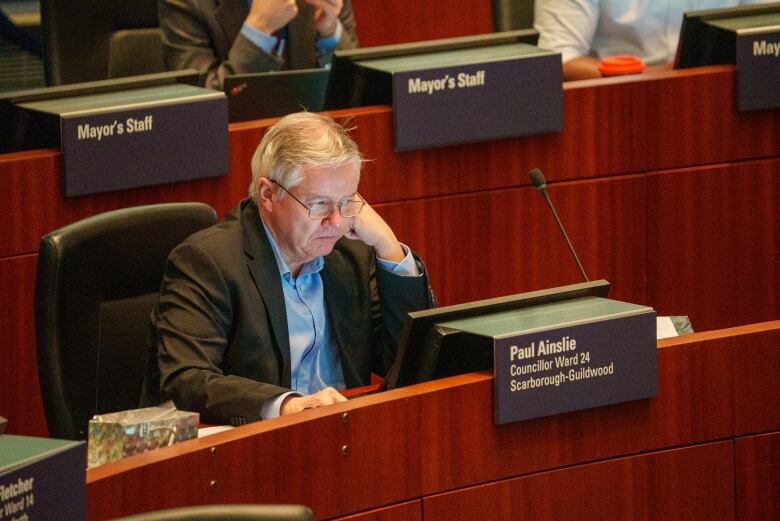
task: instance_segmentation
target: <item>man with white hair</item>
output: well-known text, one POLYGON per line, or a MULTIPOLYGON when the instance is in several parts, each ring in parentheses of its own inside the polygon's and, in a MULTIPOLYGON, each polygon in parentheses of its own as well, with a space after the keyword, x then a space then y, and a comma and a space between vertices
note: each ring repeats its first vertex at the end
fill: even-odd
POLYGON ((299 112, 283 118, 266 132, 253 157, 250 193, 223 221, 190 237, 171 253, 152 322, 150 371, 145 390, 147 403, 171 398, 180 409, 199 411, 204 422, 237 425, 345 400, 339 390, 370 384, 370 373, 385 374, 393 361, 406 312, 432 307, 433 299, 423 263, 405 246, 398 242, 391 228, 357 192, 362 161, 358 147, 343 128, 327 116, 299 112))

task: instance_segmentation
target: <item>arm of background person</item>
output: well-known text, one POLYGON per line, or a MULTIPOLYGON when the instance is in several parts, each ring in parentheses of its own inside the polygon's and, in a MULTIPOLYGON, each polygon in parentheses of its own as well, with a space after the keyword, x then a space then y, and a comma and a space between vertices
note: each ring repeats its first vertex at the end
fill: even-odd
POLYGON ((563 63, 563 75, 564 81, 569 81, 587 79, 598 78, 602 76, 598 68, 601 60, 588 56, 579 56, 563 63))
POLYGON ((564 65, 564 81, 599 77, 598 66, 598 59, 588 56, 598 22, 599 10, 599 0, 536 0, 535 9, 535 21, 534 25, 540 34, 538 46, 542 48, 561 52, 564 65))
POLYGON ((232 74, 278 70, 282 64, 281 58, 260 48, 240 32, 233 43, 225 60, 220 60, 215 49, 207 22, 214 15, 202 12, 203 7, 199 3, 192 0, 158 0, 160 28, 162 33, 163 48, 166 67, 170 70, 193 68, 206 76, 205 86, 214 89, 221 89, 225 75, 232 74))
POLYGON ((332 61, 335 50, 358 48, 359 42, 356 30, 356 24, 350 0, 344 0, 342 9, 339 15, 339 20, 341 28, 339 41, 335 47, 319 46, 316 47, 317 63, 320 67, 328 66, 332 61))

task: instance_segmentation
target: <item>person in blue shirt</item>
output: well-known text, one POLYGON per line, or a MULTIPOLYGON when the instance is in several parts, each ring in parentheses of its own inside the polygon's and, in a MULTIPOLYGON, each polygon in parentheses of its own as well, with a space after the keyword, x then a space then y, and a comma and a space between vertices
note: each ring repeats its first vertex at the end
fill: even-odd
POLYGON ((424 264, 408 247, 400 243, 387 223, 358 193, 362 159, 356 144, 342 127, 328 117, 311 113, 297 113, 285 117, 267 131, 253 156, 250 194, 217 225, 196 233, 171 252, 152 322, 150 370, 145 386, 146 404, 172 398, 178 408, 201 413, 202 422, 237 425, 343 401, 342 389, 369 385, 372 373, 384 376, 393 362, 406 313, 435 305, 424 264))
POLYGON ((194 68, 205 77, 205 87, 221 90, 225 75, 271 71, 281 69, 301 69, 329 66, 335 49, 349 49, 359 46, 350 0, 245 0, 158 0, 159 21, 162 35, 164 60, 169 71, 194 68))

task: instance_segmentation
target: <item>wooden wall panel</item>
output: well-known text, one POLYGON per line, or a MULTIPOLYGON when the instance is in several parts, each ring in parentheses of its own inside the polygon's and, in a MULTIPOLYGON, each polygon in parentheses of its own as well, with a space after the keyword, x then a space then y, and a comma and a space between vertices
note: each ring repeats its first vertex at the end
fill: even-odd
MULTIPOLYGON (((737 349, 735 353, 735 402, 743 405, 735 410, 735 429, 738 434, 747 434, 760 432, 771 428, 780 429, 780 406, 777 401, 780 396, 780 331, 758 332, 746 335, 739 344, 751 343, 751 349, 737 349)), ((778 468, 778 482, 780 482, 780 468, 778 468)), ((780 494, 778 494, 778 508, 780 508, 780 494)))
MULTIPOLYGON (((502 188, 529 186, 528 170, 539 166, 551 182, 635 173, 780 155, 780 142, 774 138, 780 130, 780 110, 738 114, 727 101, 733 98, 733 68, 713 67, 699 70, 662 72, 630 78, 580 82, 564 87, 565 127, 562 133, 401 153, 393 152, 391 108, 375 107, 332 112, 340 121, 350 118, 356 127, 355 137, 368 158, 361 190, 372 203, 394 202, 502 188), (650 112, 635 107, 657 107, 650 112), (713 143, 712 132, 719 137, 713 143), (714 126, 717 130, 702 130, 714 126)), ((231 125, 230 146, 230 176, 74 198, 63 198, 59 154, 52 150, 0 155, 0 192, 13 195, 8 205, 0 206, 0 236, 10 239, 0 242, 0 256, 36 252, 40 235, 75 220, 114 208, 165 201, 198 200, 212 205, 222 214, 244 195, 250 179, 249 163, 257 143, 272 119, 231 125)))
POLYGON ((733 431, 732 371, 734 362, 732 345, 728 339, 716 338, 695 343, 682 342, 658 350, 658 394, 655 398, 508 424, 494 428, 492 375, 475 373, 471 381, 453 389, 440 388, 434 383, 429 384, 431 391, 423 395, 422 409, 427 412, 420 430, 421 446, 426 448, 422 490, 427 494, 437 493, 477 482, 599 459, 616 453, 627 454, 728 436, 733 431), (469 417, 469 422, 457 422, 456 417, 469 417), (454 422, 459 429, 451 429, 454 422))
POLYGON ((10 420, 6 428, 7 433, 31 435, 44 437, 48 435, 39 388, 34 330, 34 296, 31 290, 34 286, 37 255, 26 255, 0 259, 0 383, 0 415, 10 420))
MULTIPOLYGON (((357 398, 325 408, 258 423, 132 457, 87 471, 88 518, 97 520, 173 506, 231 502, 297 502, 312 506, 318 519, 365 515, 367 519, 420 519, 419 502, 423 501, 422 519, 440 518, 496 519, 515 514, 511 519, 573 519, 577 512, 580 519, 734 519, 734 512, 777 512, 770 502, 777 487, 778 433, 735 439, 734 411, 746 405, 733 399, 753 399, 736 393, 737 353, 760 352, 776 337, 780 321, 776 321, 659 341, 659 396, 654 398, 500 426, 492 423, 492 376, 485 373, 472 373, 357 398), (740 502, 735 508, 735 489, 740 502)), ((775 382, 759 379, 769 397, 775 382)))
MULTIPOLYGON (((59 153, 51 151, 34 151, 27 153, 0 155, 0 193, 13 194, 8 200, 8 204, 0 205, 0 236, 9 239, 0 241, 0 257, 37 252, 40 240, 43 235, 64 225, 92 215, 111 210, 135 205, 182 201, 196 201, 211 204, 221 215, 233 206, 237 200, 246 196, 251 176, 248 162, 237 163, 237 154, 231 153, 231 175, 199 180, 76 197, 64 197, 59 153)), ((241 147, 246 136, 237 137, 235 147, 241 147)))
POLYGON ((735 76, 731 68, 717 66, 696 69, 658 71, 645 74, 576 82, 566 85, 564 99, 565 115, 562 142, 555 148, 565 153, 548 156, 543 167, 564 178, 657 170, 774 156, 780 154, 780 143, 776 138, 780 129, 780 110, 736 112, 735 89, 735 76), (575 136, 590 136, 578 141, 575 136))
POLYGON ((452 0, 448 2, 438 1, 395 0, 391 1, 375 0, 352 0, 360 42, 362 47, 419 41, 492 32, 492 3, 488 0, 452 0))
POLYGON ((700 331, 773 319, 780 308, 780 273, 777 253, 780 249, 780 216, 776 202, 780 200, 780 160, 772 159, 655 173, 648 176, 648 220, 647 249, 648 299, 662 315, 689 315, 694 329, 700 331))
MULTIPOLYGON (((528 170, 538 166, 551 182, 618 175, 776 156, 780 153, 780 141, 771 138, 780 134, 780 110, 743 113, 735 112, 733 70, 721 66, 683 71, 663 71, 645 75, 569 83, 564 86, 564 129, 559 133, 399 153, 393 153, 392 112, 378 112, 355 118, 356 135, 363 151, 372 161, 366 165, 362 188, 374 203, 528 185, 528 170)), ((442 124, 457 125, 458 121, 454 119, 442 124)))
MULTIPOLYGON (((3 194, 3 202, 0 207, 0 258, 37 252, 40 239, 45 233, 65 223, 63 216, 59 215, 63 189, 60 173, 60 153, 43 149, 35 151, 0 155, 0 194, 3 194)), ((89 212, 87 207, 82 211, 89 212)))
POLYGON ((420 500, 403 503, 366 512, 350 516, 335 518, 331 521, 422 521, 422 502, 420 500))
POLYGON ((256 423, 246 427, 187 442, 87 471, 88 520, 101 520, 146 510, 205 503, 295 503, 310 506, 318 520, 353 513, 399 502, 420 495, 419 445, 416 430, 420 414, 417 402, 403 399, 389 400, 377 395, 322 409, 313 409, 288 417, 256 423), (142 508, 138 504, 138 498, 146 499, 142 508), (121 474, 121 479, 110 478, 121 474))
POLYGON ((498 521, 532 520, 537 521, 579 521, 585 519, 629 519, 633 521, 688 521, 693 520, 730 521, 734 519, 733 482, 734 476, 732 442, 722 442, 612 460, 518 478, 433 496, 423 499, 423 516, 426 521, 468 521, 479 519, 498 521))
POLYGON ((775 521, 780 519, 780 433, 776 432, 769 434, 740 438, 735 441, 736 521, 775 521))
MULTIPOLYGON (((441 298, 441 304, 451 304, 580 282, 582 277, 550 210, 535 188, 525 187, 378 205, 377 209, 386 218, 398 237, 419 252, 428 265, 434 289, 441 298)), ((627 176, 617 179, 583 181, 550 185, 549 192, 590 279, 605 278, 613 283, 611 297, 641 303, 646 303, 644 266, 645 252, 645 206, 644 177, 627 176), (616 213, 624 217, 615 220, 616 213)))
MULTIPOLYGON (((444 305, 579 281, 579 274, 541 198, 529 186, 528 171, 537 165, 547 174, 551 196, 591 278, 607 278, 613 285, 611 297, 654 306, 661 314, 689 315, 698 331, 777 318, 780 314, 777 250, 780 245, 780 213, 776 212, 780 170, 780 110, 740 113, 734 110, 734 68, 721 66, 567 84, 564 88, 565 129, 560 133, 402 153, 393 152, 392 110, 387 106, 334 111, 333 116, 356 126, 355 137, 368 159, 360 191, 393 225, 400 238, 422 253, 431 270, 435 290, 444 305)), ((251 177, 249 163, 258 142, 272 119, 230 125, 230 174, 221 177, 65 199, 58 151, 41 150, 0 156, 0 193, 7 195, 0 209, 0 259, 36 253, 41 236, 60 226, 97 213, 121 207, 171 201, 202 201, 223 214, 245 195, 251 177)), ((0 359, 24 364, 8 371, 21 381, 34 381, 37 368, 11 351, 32 352, 34 331, 10 332, 5 338, 20 338, 20 346, 0 340, 0 359)), ((0 391, 11 408, 6 415, 17 417, 26 411, 15 406, 40 399, 20 397, 38 388, 5 388, 0 391)), ((11 276, 2 280, 9 293, 32 295, 33 278, 11 276)), ((29 435, 44 432, 37 412, 23 425, 29 435)), ((11 328, 33 323, 31 316, 9 319, 11 328)), ((14 308, 17 314, 30 312, 30 306, 14 308)))

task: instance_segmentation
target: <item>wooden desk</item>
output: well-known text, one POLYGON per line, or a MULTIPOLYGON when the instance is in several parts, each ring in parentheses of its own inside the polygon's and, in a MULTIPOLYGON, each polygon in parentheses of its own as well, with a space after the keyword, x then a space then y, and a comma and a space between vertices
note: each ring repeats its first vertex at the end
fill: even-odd
POLYGON ((493 31, 493 15, 492 2, 481 0, 450 0, 446 2, 422 2, 415 0, 395 0, 390 2, 383 0, 352 0, 361 47, 366 47, 488 33, 493 31))
POLYGON ((88 518, 97 520, 141 511, 193 504, 241 502, 291 502, 311 505, 318 519, 391 520, 573 520, 577 519, 688 520, 776 520, 780 514, 780 410, 774 403, 780 389, 780 320, 659 341, 659 395, 654 398, 500 426, 493 424, 492 375, 473 373, 363 397, 322 409, 305 411, 299 415, 262 422, 119 461, 87 472, 88 518))
MULTIPOLYGON (((742 113, 735 110, 735 75, 732 67, 720 66, 566 84, 564 92, 564 129, 561 133, 403 153, 393 152, 391 108, 377 106, 331 113, 355 126, 355 136, 367 159, 360 191, 394 227, 399 239, 415 247, 427 262, 434 289, 443 305, 578 282, 581 278, 540 195, 530 186, 527 172, 539 166, 548 177, 550 194, 590 277, 612 281, 611 298, 651 305, 662 315, 688 315, 697 332, 780 318, 780 280, 776 252, 780 251, 780 139, 780 110, 742 113)), ((245 195, 250 179, 249 159, 271 119, 230 125, 230 171, 228 176, 68 199, 63 196, 59 151, 41 150, 0 156, 0 189, 6 204, 0 205, 0 332, 0 413, 10 419, 9 433, 46 435, 38 384, 34 344, 33 295, 38 244, 42 235, 69 222, 114 208, 167 201, 200 201, 214 206, 221 215, 245 195)))

